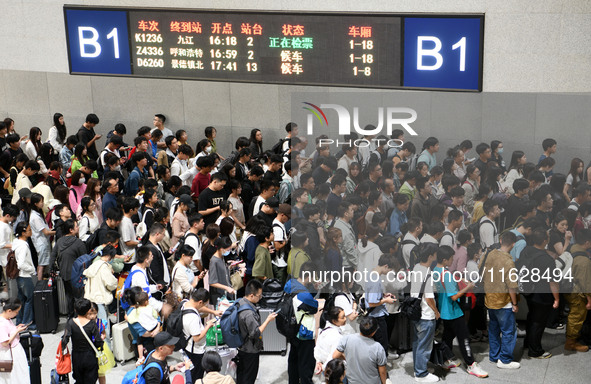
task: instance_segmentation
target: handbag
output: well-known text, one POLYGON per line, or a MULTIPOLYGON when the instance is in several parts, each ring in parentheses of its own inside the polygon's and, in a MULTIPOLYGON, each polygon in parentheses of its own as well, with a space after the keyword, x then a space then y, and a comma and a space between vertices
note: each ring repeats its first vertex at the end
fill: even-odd
POLYGON ((206 334, 206 346, 216 346, 224 344, 223 335, 222 337, 221 327, 220 325, 216 325, 216 326, 209 328, 206 334))
MULTIPOLYGON (((109 360, 109 358, 104 351, 100 351, 96 348, 94 344, 90 339, 77 319, 74 319, 74 321, 78 326, 92 348, 95 352, 98 362, 99 368, 99 372, 101 369, 109 371, 114 365, 108 366, 112 363, 109 360)), ((112 361, 114 362, 114 357, 112 361)))
POLYGON ((12 250, 10 250, 7 256, 7 263, 5 269, 6 272, 6 276, 10 279, 17 279, 19 275, 19 271, 18 266, 15 255, 15 252, 12 250))
POLYGON ((429 269, 427 272, 427 278, 423 282, 418 297, 406 297, 401 301, 400 308, 400 312, 406 316, 413 321, 420 321, 422 314, 421 304, 424 288, 425 290, 426 283, 429 278, 429 269))
POLYGON ((10 348, 11 360, 0 360, 0 372, 5 373, 9 373, 12 371, 13 367, 13 357, 12 348, 10 345, 10 348))
POLYGON ((102 349, 103 349, 103 353, 107 358, 109 363, 102 365, 99 364, 99 368, 98 370, 99 376, 104 376, 116 365, 114 355, 109 347, 107 343, 104 343, 102 349))
POLYGON ((244 287, 243 280, 243 278, 240 272, 238 270, 233 273, 230 277, 231 284, 233 289, 236 291, 244 287))
POLYGON ((56 372, 60 375, 64 375, 69 374, 72 370, 72 366, 71 357, 67 344, 65 348, 65 353, 62 347, 62 343, 60 340, 56 354, 56 372))

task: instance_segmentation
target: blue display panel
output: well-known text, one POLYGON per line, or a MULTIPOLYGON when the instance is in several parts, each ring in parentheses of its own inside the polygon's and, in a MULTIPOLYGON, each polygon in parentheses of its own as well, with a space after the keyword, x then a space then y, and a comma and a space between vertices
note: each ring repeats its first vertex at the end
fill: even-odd
POLYGON ((395 89, 399 88, 480 91, 482 86, 483 15, 441 15, 425 16, 379 13, 370 14, 356 13, 283 12, 117 8, 95 8, 80 6, 64 6, 70 67, 71 74, 88 74, 199 80, 395 89))
POLYGON ((70 69, 72 73, 117 74, 128 75, 132 74, 129 45, 129 40, 127 23, 127 11, 78 10, 66 9, 65 13, 67 29, 68 48, 70 63, 70 69))
POLYGON ((406 17, 404 21, 404 79, 403 83, 405 87, 433 88, 472 90, 480 90, 482 81, 482 44, 483 18, 466 18, 406 17))

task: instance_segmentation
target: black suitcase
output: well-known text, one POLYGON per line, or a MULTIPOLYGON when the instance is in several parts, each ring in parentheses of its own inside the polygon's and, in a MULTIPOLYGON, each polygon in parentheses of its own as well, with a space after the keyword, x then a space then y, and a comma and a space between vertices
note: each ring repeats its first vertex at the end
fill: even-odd
POLYGON ((407 352, 412 350, 412 325, 410 320, 404 315, 400 313, 393 315, 395 316, 394 323, 394 327, 390 336, 390 346, 399 353, 407 352))
POLYGON ((35 321, 38 332, 43 333, 56 332, 59 321, 59 314, 57 289, 55 281, 50 288, 48 285, 48 280, 40 280, 35 287, 33 298, 33 305, 35 321))
POLYGON ((40 359, 39 357, 35 357, 29 362, 30 374, 30 380, 31 384, 42 384, 41 373, 41 366, 40 359))

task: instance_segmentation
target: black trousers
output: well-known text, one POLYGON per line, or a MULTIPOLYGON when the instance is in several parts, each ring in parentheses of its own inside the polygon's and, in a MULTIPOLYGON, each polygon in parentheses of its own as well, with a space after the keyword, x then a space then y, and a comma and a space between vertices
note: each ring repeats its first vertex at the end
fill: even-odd
POLYGON ((191 371, 191 377, 193 381, 193 382, 199 379, 202 379, 204 375, 204 370, 202 366, 202 361, 204 354, 194 354, 186 350, 184 350, 187 355, 190 359, 194 367, 191 371))
POLYGON ((387 316, 382 316, 380 317, 375 317, 378 324, 378 328, 376 332, 373 337, 374 340, 383 346, 385 352, 388 357, 389 341, 389 335, 387 321, 387 316))
POLYGON ((70 280, 64 280, 64 289, 68 306, 68 318, 75 317, 76 315, 74 309, 74 303, 75 299, 82 297, 80 290, 73 287, 70 280))
POLYGON ((93 384, 97 382, 98 378, 98 361, 94 352, 95 351, 87 351, 81 352, 72 353, 72 367, 73 377, 76 384, 93 384))
POLYGON ((487 311, 484 305, 484 298, 482 292, 477 295, 477 301, 475 306, 470 312, 468 323, 470 334, 476 334, 478 330, 483 331, 487 330, 487 311))
POLYGON ((470 337, 467 325, 464 316, 451 320, 443 320, 444 328, 442 337, 442 341, 448 346, 450 350, 453 350, 453 339, 457 337, 460 350, 464 361, 467 365, 471 365, 474 363, 474 359, 470 345, 470 337))
POLYGON ((259 366, 259 353, 249 353, 238 350, 238 359, 237 370, 236 374, 237 378, 236 383, 239 384, 254 384, 256 380, 258 374, 259 366))
POLYGON ((289 384, 313 384, 312 378, 314 373, 315 365, 314 350, 315 344, 315 340, 300 340, 295 338, 290 341, 291 346, 288 359, 288 370, 289 384))
POLYGON ((527 315, 526 338, 525 342, 528 347, 528 356, 533 357, 537 357, 543 355, 545 351, 542 347, 541 342, 548 318, 552 312, 552 304, 542 304, 534 302, 530 297, 526 298, 529 310, 527 315))

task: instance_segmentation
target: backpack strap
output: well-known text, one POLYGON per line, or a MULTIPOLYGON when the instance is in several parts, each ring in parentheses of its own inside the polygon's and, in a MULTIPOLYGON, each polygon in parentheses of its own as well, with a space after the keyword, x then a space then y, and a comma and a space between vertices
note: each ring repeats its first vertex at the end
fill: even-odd
POLYGON ((146 372, 148 370, 152 368, 156 368, 159 370, 160 374, 160 381, 162 380, 163 376, 163 372, 161 367, 159 363, 155 362, 150 362, 152 363, 147 364, 138 375, 138 378, 143 376, 146 372))

